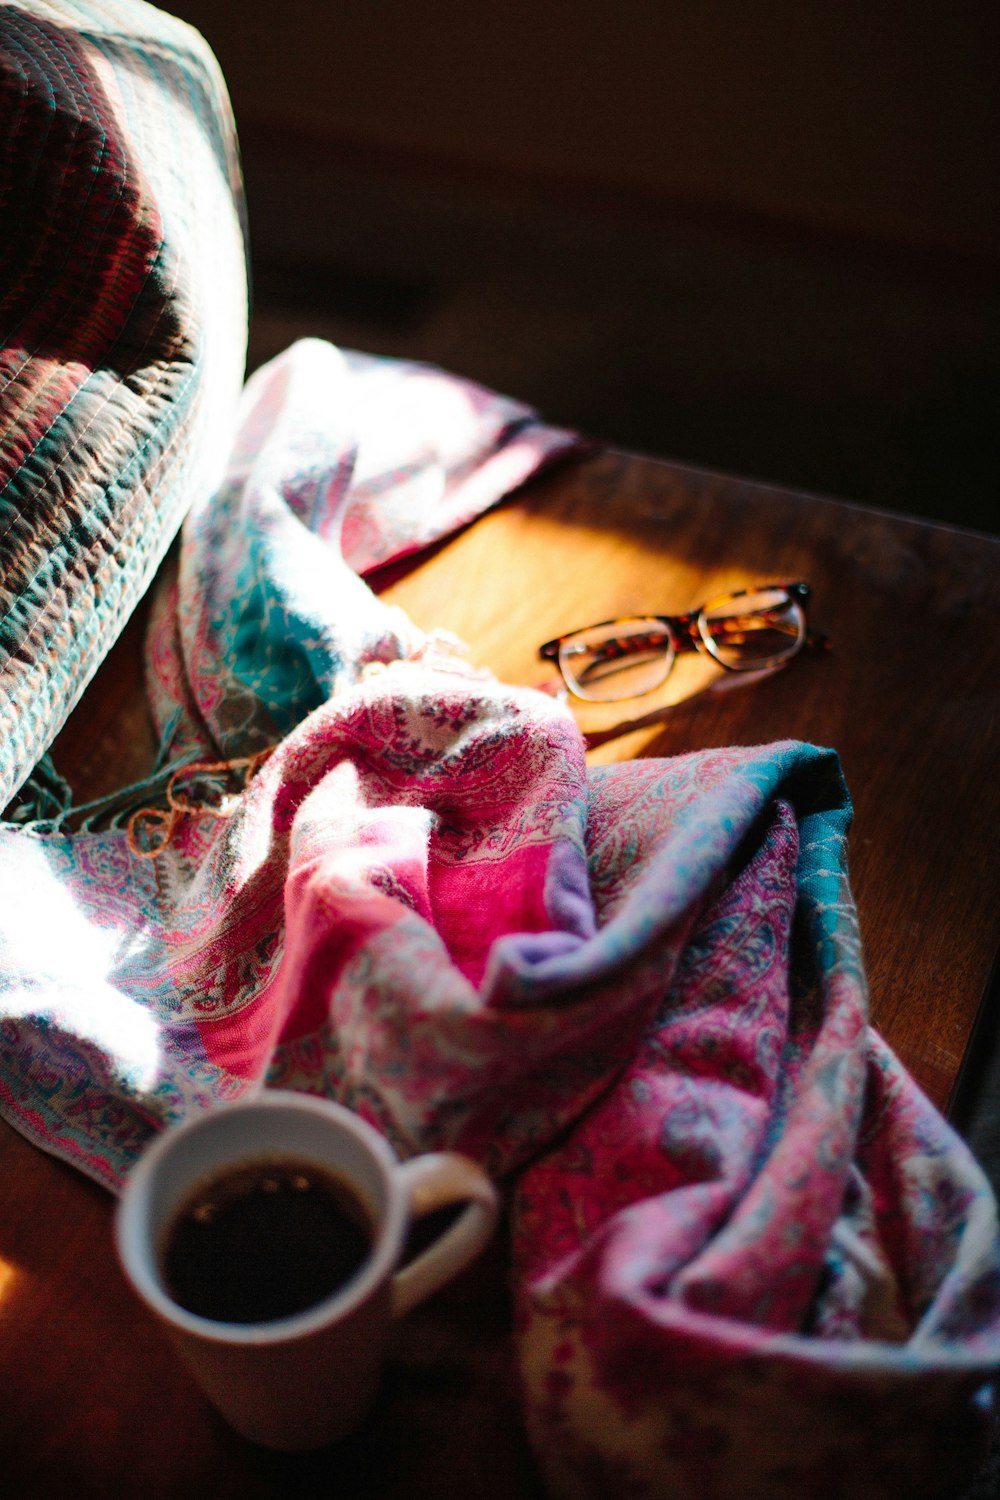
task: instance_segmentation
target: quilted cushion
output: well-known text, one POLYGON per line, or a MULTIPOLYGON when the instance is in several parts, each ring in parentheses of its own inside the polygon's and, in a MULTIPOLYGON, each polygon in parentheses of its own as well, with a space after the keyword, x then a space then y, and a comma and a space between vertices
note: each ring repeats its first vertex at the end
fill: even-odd
POLYGON ((136 0, 27 0, 0 8, 0 553, 0 807, 5 806, 53 739, 142 595, 190 504, 215 487, 224 464, 246 357, 247 291, 241 184, 232 116, 221 72, 205 42, 191 27, 136 0))

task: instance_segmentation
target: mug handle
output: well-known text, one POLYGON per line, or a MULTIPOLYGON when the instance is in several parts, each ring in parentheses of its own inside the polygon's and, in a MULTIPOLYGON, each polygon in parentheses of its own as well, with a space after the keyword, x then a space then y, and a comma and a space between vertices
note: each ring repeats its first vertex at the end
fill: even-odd
POLYGON ((436 1290, 465 1266, 482 1249, 494 1229, 499 1213, 499 1197, 491 1181, 475 1162, 457 1152, 427 1153, 400 1164, 396 1170, 409 1201, 411 1217, 418 1218, 453 1203, 466 1202, 466 1209, 433 1244, 395 1274, 392 1286, 392 1309, 394 1316, 402 1315, 436 1290))

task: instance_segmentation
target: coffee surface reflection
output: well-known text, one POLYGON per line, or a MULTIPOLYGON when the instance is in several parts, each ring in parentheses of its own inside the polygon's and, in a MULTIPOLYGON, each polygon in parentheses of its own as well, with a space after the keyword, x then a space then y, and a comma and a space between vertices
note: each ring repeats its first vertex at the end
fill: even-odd
POLYGON ((373 1228, 367 1208, 350 1185, 330 1169, 306 1159, 278 1155, 230 1166, 203 1180, 185 1198, 167 1226, 161 1250, 161 1271, 170 1295, 186 1310, 216 1322, 246 1324, 271 1322, 306 1310, 342 1289, 361 1269, 373 1248, 373 1228))

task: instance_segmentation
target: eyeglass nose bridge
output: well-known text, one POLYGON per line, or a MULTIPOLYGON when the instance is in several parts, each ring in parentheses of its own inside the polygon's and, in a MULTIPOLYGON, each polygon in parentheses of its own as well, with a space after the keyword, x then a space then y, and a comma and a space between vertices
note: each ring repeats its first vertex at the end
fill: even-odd
POLYGON ((674 655, 690 652, 705 652, 705 647, 699 624, 700 610, 672 616, 655 616, 657 620, 667 628, 674 655))

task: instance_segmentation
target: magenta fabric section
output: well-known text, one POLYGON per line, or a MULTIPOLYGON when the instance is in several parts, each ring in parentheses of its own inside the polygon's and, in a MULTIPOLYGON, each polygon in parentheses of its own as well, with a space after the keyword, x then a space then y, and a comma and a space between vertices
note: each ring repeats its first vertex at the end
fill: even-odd
MULTIPOLYGON (((477 1157, 510 1192, 517 1341, 528 1425, 554 1496, 892 1497, 958 1481, 974 1460, 1000 1355, 1000 1260, 995 1199, 971 1155, 868 1026, 866 985, 846 857, 851 804, 833 751, 786 741, 591 769, 567 705, 474 668, 447 634, 426 635, 372 593, 360 574, 451 529, 578 444, 523 407, 434 370, 368 359, 308 340, 249 382, 225 484, 186 520, 179 569, 159 597, 149 641, 150 699, 170 763, 271 752, 245 790, 217 786, 226 816, 189 816, 155 859, 137 857, 118 818, 70 833, 60 820, 0 829, 0 1107, 21 1130, 114 1189, 155 1130, 258 1087, 292 1087, 336 1098, 381 1128, 403 1155, 448 1146, 477 1157)), ((120 815, 163 794, 163 776, 120 800, 120 815)))

